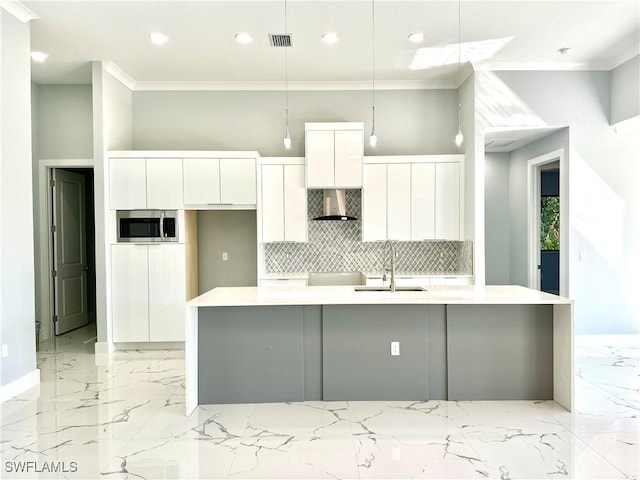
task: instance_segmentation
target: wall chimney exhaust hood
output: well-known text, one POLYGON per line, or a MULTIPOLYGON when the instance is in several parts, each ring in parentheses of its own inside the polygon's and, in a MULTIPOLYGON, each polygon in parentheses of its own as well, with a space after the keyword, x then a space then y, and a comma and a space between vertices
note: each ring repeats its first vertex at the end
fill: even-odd
POLYGON ((313 220, 321 221, 336 220, 340 221, 357 220, 357 218, 346 214, 346 201, 345 190, 341 189, 324 189, 323 208, 323 215, 315 218, 313 220))

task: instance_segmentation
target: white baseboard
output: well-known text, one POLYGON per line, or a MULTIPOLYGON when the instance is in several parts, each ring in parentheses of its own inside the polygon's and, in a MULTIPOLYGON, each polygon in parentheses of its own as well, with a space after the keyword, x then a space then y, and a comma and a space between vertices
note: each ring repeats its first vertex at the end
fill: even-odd
POLYGON ((115 344, 115 350, 121 351, 134 350, 184 350, 185 346, 185 342, 184 341, 180 342, 135 342, 119 343, 115 344))
POLYGON ((94 351, 96 355, 107 355, 115 351, 115 344, 108 342, 96 342, 95 345, 95 349, 94 351))
POLYGON ((0 404, 15 396, 19 395, 29 389, 40 384, 40 371, 38 368, 33 371, 28 373, 6 385, 0 387, 0 404))

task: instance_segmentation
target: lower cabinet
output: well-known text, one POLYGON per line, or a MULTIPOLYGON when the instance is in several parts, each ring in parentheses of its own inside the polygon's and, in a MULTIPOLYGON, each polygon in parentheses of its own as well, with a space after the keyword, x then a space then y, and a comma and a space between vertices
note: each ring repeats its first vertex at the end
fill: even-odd
POLYGON ((159 342, 184 341, 184 312, 186 299, 185 250, 184 244, 158 245, 133 244, 129 245, 112 245, 112 294, 113 342, 159 342))

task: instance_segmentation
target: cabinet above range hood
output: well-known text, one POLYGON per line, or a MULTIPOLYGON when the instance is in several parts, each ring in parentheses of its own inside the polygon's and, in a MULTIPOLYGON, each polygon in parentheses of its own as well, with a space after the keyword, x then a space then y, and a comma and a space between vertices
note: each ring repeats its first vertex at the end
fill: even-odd
POLYGON ((346 214, 346 197, 344 189, 324 189, 323 194, 323 215, 313 218, 313 220, 320 221, 338 220, 339 221, 350 221, 357 220, 357 218, 346 214))

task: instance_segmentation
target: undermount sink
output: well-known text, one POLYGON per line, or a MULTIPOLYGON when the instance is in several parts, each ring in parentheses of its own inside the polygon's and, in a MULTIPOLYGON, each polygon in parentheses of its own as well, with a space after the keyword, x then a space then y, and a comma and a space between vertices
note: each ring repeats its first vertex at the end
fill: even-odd
MULTIPOLYGON (((361 286, 359 287, 354 287, 354 291, 359 292, 391 292, 390 287, 368 286, 361 286)), ((416 292, 427 291, 426 287, 412 286, 397 286, 395 290, 397 292, 416 292)))

